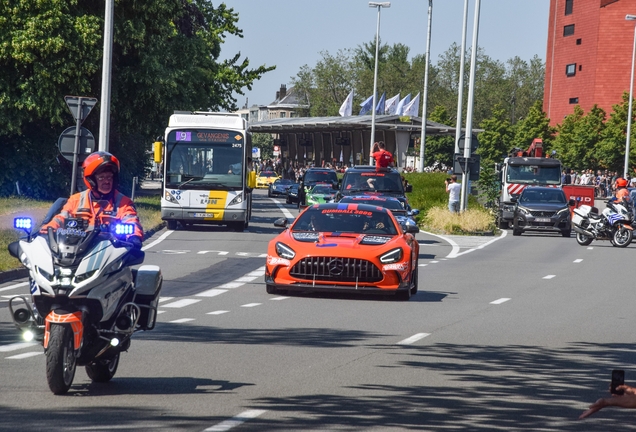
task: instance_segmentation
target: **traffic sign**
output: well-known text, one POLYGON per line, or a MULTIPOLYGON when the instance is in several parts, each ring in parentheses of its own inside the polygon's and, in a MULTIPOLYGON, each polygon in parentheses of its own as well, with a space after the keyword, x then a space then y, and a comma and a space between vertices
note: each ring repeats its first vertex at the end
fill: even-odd
POLYGON ((65 101, 74 118, 81 123, 85 120, 92 109, 97 103, 97 99, 88 97, 76 96, 65 96, 65 101))
MULTIPOLYGON (((479 142, 475 134, 471 134, 471 153, 475 152, 479 146, 479 142)), ((463 134, 459 137, 458 144, 459 148, 462 153, 465 147, 466 136, 467 135, 463 134)))
POLYGON ((460 175, 464 174, 466 167, 467 163, 468 167, 467 173, 469 173, 469 181, 475 181, 479 180, 480 176, 480 155, 475 154, 470 157, 465 157, 458 154, 454 154, 454 161, 453 174, 460 175))
MULTIPOLYGON (((76 126, 70 127, 64 130, 60 136, 58 142, 58 146, 61 153, 66 159, 72 162, 75 149, 75 136, 76 126)), ((95 138, 89 130, 81 126, 80 131, 78 155, 78 159, 81 163, 91 153, 95 151, 95 138)))

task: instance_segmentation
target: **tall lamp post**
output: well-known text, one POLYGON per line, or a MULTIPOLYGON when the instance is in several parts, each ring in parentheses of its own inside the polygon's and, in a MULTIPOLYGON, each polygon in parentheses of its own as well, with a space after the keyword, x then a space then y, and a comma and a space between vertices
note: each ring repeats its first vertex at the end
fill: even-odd
POLYGON ((419 171, 424 173, 425 159, 426 133, 427 117, 428 80, 429 68, 431 32, 432 20, 432 12, 433 0, 429 0, 428 13, 428 20, 426 48, 426 59, 424 79, 424 83, 422 107, 422 124, 420 142, 420 152, 419 171))
MULTIPOLYGON (((376 45, 374 75, 373 103, 372 110, 372 119, 370 143, 370 154, 373 153, 373 145, 375 141, 375 119, 376 115, 377 93, 378 64, 379 50, 380 15, 381 7, 389 8, 391 4, 390 2, 369 2, 369 7, 377 8, 377 18, 376 41, 376 45)), ((373 161, 369 157, 369 165, 373 165, 373 161)))
MULTIPOLYGON (((632 113, 633 95, 634 73, 634 67, 636 55, 636 27, 635 25, 634 42, 632 55, 631 74, 630 82, 629 103, 627 125, 626 150, 625 154, 624 169, 624 178, 627 178, 628 174, 631 135, 632 113)), ((632 15, 628 14, 625 18, 626 20, 631 21, 636 20, 636 15, 632 15)))

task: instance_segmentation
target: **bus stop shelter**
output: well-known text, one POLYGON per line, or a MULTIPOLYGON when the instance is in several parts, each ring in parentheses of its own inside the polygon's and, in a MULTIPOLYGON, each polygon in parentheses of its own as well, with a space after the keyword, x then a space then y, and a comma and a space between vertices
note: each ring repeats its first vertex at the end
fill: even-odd
MULTIPOLYGON (((281 158, 284 164, 288 162, 312 163, 319 167, 325 162, 348 165, 353 164, 365 164, 369 162, 371 146, 370 141, 372 120, 370 115, 364 116, 334 117, 300 117, 276 119, 250 124, 249 129, 251 133, 269 133, 275 136, 274 145, 279 147, 281 158)), ((375 123, 375 141, 384 141, 387 150, 393 153, 396 159, 396 166, 402 169, 406 167, 406 156, 410 144, 421 136, 422 121, 421 117, 405 117, 394 115, 377 115, 375 123)), ((426 120, 426 136, 455 135, 456 128, 426 120)))

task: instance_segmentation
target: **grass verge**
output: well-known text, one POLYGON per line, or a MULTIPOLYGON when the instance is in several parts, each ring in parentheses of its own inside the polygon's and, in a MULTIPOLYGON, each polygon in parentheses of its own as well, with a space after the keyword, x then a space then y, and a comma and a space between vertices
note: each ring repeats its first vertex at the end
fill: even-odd
POLYGON ((482 234, 486 232, 493 232, 495 228, 494 220, 491 214, 485 210, 474 208, 470 208, 466 211, 462 213, 452 213, 445 207, 432 207, 427 213, 424 219, 424 223, 427 229, 436 232, 441 232, 449 234, 482 234))

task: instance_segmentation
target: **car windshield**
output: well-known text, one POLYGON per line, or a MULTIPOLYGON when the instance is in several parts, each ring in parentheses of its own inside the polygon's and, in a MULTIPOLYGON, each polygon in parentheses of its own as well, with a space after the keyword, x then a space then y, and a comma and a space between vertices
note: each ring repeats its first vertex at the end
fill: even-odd
POLYGON ((365 209, 342 209, 341 206, 324 208, 317 206, 309 209, 300 215, 292 227, 293 232, 315 231, 324 232, 354 233, 396 235, 398 231, 388 213, 384 211, 369 211, 369 206, 365 209))
POLYGON ((529 190, 525 189, 522 194, 519 201, 522 203, 552 203, 565 204, 566 202, 565 195, 562 190, 558 189, 550 190, 529 190))
POLYGON ((399 174, 387 172, 373 172, 352 172, 347 174, 343 186, 343 192, 373 191, 403 194, 404 192, 399 174))
POLYGON ((326 170, 324 171, 307 171, 304 178, 304 183, 311 183, 328 182, 333 183, 333 182, 337 183, 338 181, 336 172, 326 170))
POLYGON ((508 170, 506 179, 508 183, 529 184, 552 184, 557 185, 561 183, 561 172, 559 166, 547 166, 525 165, 510 165, 508 170))
POLYGON ((332 187, 328 186, 316 186, 312 189, 311 193, 314 194, 322 194, 324 195, 335 194, 335 191, 332 187))

